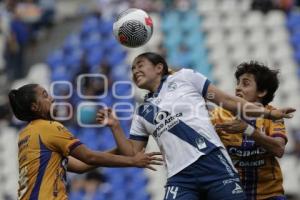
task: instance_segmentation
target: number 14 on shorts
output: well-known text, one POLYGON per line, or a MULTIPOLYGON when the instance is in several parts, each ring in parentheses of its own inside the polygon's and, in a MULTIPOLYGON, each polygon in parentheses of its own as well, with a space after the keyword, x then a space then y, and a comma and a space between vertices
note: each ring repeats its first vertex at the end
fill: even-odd
POLYGON ((168 186, 166 189, 166 193, 164 199, 177 199, 176 198, 178 190, 178 187, 174 186, 168 186), (170 198, 169 197, 170 195, 170 198))

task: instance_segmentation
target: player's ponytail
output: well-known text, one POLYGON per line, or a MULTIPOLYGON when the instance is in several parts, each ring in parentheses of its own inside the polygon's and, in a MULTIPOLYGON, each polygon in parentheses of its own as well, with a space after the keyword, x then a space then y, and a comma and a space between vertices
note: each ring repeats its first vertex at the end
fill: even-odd
POLYGON ((169 68, 167 63, 165 59, 160 55, 156 53, 150 52, 145 52, 147 53, 143 53, 136 57, 141 57, 145 58, 151 62, 152 64, 156 65, 160 63, 163 65, 163 71, 162 76, 170 74, 169 68))
POLYGON ((26 121, 30 121, 37 118, 37 116, 32 112, 31 107, 33 102, 35 102, 36 98, 35 91, 34 89, 39 85, 35 84, 27 84, 16 90, 16 89, 11 90, 8 95, 9 99, 10 105, 14 114, 19 120, 26 121))

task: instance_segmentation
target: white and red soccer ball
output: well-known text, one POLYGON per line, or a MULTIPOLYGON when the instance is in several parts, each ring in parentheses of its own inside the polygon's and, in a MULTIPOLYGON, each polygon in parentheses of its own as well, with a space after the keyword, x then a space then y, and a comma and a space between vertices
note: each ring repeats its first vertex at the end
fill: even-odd
POLYGON ((138 47, 143 45, 149 41, 153 33, 153 22, 150 16, 144 11, 140 9, 131 8, 121 13, 117 18, 113 25, 113 31, 114 35, 119 42, 124 46, 133 48, 134 47, 138 47))

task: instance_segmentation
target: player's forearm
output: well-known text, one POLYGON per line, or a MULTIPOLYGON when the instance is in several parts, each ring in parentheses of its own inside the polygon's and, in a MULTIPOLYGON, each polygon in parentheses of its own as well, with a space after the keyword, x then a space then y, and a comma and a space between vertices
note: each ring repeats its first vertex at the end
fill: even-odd
POLYGON ((92 165, 104 167, 131 167, 135 166, 134 164, 134 160, 132 157, 122 156, 112 154, 104 152, 92 152, 87 159, 87 164, 92 165))
POLYGON ((119 124, 115 124, 117 125, 111 127, 112 132, 116 142, 118 148, 118 152, 123 155, 132 156, 135 154, 133 145, 132 144, 129 139, 126 138, 125 134, 122 129, 120 125, 119 124))
POLYGON ((273 155, 280 158, 282 157, 284 153, 285 145, 281 138, 274 138, 261 133, 257 128, 252 136, 256 143, 260 145, 273 155))
POLYGON ((67 169, 69 172, 80 173, 78 174, 84 173, 93 169, 97 168, 97 166, 89 165, 88 165, 85 163, 71 156, 68 157, 68 162, 67 169))
POLYGON ((243 99, 239 97, 233 96, 229 96, 222 102, 224 107, 224 108, 232 112, 237 113, 241 113, 243 117, 256 117, 267 116, 269 113, 270 112, 263 107, 258 106, 252 103, 250 103, 243 99))
POLYGON ((120 155, 119 149, 117 148, 113 148, 113 149, 105 151, 107 153, 108 153, 116 155, 120 155))

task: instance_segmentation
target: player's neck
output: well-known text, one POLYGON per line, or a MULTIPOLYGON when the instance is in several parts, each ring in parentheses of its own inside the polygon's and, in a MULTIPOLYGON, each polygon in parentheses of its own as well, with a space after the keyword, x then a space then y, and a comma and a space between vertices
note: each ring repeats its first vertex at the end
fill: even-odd
POLYGON ((150 84, 148 90, 153 93, 157 92, 158 89, 160 85, 161 79, 162 78, 158 78, 153 81, 152 81, 151 86, 150 84))

